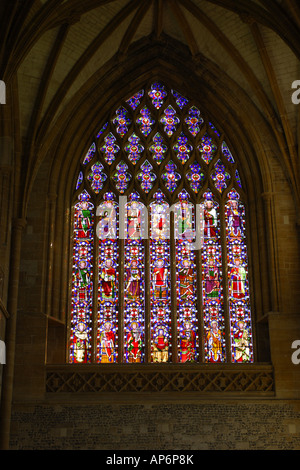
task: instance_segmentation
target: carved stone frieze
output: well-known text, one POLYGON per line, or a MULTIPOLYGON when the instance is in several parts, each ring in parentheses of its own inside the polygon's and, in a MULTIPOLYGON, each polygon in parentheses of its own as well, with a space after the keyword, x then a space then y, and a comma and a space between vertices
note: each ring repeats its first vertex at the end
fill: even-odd
POLYGON ((272 366, 234 365, 213 367, 200 365, 191 367, 179 366, 154 367, 150 366, 136 366, 126 367, 118 366, 114 367, 90 366, 78 366, 68 365, 66 366, 48 367, 46 373, 46 392, 50 394, 67 393, 105 393, 142 392, 146 393, 161 392, 167 393, 172 392, 188 393, 193 392, 204 393, 217 393, 226 394, 243 393, 251 395, 274 394, 274 380, 272 366))

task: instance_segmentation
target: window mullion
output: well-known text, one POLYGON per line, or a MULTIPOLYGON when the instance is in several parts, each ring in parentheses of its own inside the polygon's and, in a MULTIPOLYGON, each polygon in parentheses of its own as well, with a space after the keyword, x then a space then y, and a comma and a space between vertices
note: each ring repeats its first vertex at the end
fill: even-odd
POLYGON ((118 362, 121 363, 125 362, 124 353, 124 342, 125 341, 124 322, 125 309, 124 300, 124 257, 125 259, 124 252, 124 240, 119 238, 118 242, 119 252, 119 294, 118 317, 118 362))
POLYGON ((200 363, 204 362, 205 355, 204 352, 204 327, 203 314, 204 316, 203 307, 202 282, 202 245, 201 249, 196 251, 195 257, 196 269, 197 269, 196 276, 196 288, 197 302, 198 322, 198 326, 199 348, 199 361, 200 363))
POLYGON ((174 232, 174 215, 173 210, 170 214, 170 284, 171 306, 171 334, 172 336, 171 340, 172 346, 172 363, 178 363, 178 335, 177 320, 178 316, 177 307, 177 295, 176 268, 176 248, 174 232))
POLYGON ((225 325, 225 338, 226 358, 226 362, 231 362, 231 342, 230 319, 229 305, 228 290, 228 275, 227 252, 226 225, 225 224, 225 205, 223 200, 220 204, 220 238, 222 250, 222 273, 223 295, 223 306, 225 325))
POLYGON ((150 363, 151 361, 151 316, 150 293, 151 292, 150 285, 150 246, 149 237, 144 241, 145 257, 145 315, 145 363, 150 363))
POLYGON ((99 239, 97 235, 97 225, 96 206, 95 204, 93 235, 94 233, 93 258, 93 295, 92 318, 92 322, 93 326, 91 334, 92 351, 91 358, 91 363, 97 363, 97 338, 98 332, 98 317, 99 313, 98 308, 99 283, 99 239))

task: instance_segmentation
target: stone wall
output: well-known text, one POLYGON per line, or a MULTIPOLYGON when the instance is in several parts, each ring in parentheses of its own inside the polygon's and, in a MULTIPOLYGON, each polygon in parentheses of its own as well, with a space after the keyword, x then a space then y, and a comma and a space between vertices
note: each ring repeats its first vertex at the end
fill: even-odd
POLYGON ((268 403, 262 402, 245 402, 232 400, 224 402, 210 401, 188 404, 121 404, 117 405, 107 404, 86 404, 79 405, 57 404, 21 405, 15 406, 12 418, 11 439, 10 445, 12 450, 190 450, 300 450, 300 409, 286 402, 268 403))

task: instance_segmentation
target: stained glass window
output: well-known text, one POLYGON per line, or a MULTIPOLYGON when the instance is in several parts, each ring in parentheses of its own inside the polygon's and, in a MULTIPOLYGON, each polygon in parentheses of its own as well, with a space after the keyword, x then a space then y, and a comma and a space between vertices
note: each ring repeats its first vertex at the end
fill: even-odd
POLYGON ((238 168, 238 159, 219 130, 192 99, 160 82, 155 82, 125 98, 99 126, 100 131, 91 139, 91 143, 83 154, 74 183, 74 194, 72 228, 72 263, 69 327, 68 359, 70 363, 132 364, 189 363, 242 363, 254 361, 254 352, 246 220, 247 202, 242 183, 242 168, 238 168))

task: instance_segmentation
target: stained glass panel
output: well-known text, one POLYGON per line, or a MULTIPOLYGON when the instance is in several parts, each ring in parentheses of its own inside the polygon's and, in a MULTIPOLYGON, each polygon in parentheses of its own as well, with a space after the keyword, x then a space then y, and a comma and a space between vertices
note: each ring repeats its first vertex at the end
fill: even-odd
POLYGON ((104 168, 103 166, 99 161, 92 166, 91 171, 87 177, 90 182, 92 188, 95 193, 98 194, 103 187, 103 184, 107 178, 106 174, 103 172, 104 168))
POLYGON ((178 125, 180 122, 179 118, 176 116, 176 112, 173 107, 170 105, 165 109, 164 114, 160 121, 164 124, 164 130, 169 137, 171 137, 176 130, 178 125))
POLYGON ((80 193, 74 204, 72 283, 70 314, 69 361, 73 363, 157 363, 176 362, 183 363, 204 361, 205 363, 250 362, 254 361, 245 219, 245 207, 237 190, 228 190, 233 184, 237 189, 242 188, 240 174, 232 154, 222 135, 185 96, 157 81, 147 89, 141 89, 121 104, 101 128, 80 164, 75 186, 76 196, 80 193), (203 223, 196 218, 198 207, 203 209, 204 241, 200 248, 195 243, 195 228, 203 223), (149 207, 145 207, 140 198, 150 199, 149 207), (170 230, 170 219, 174 222, 174 231, 170 230), (121 229, 125 228, 124 237, 120 236, 121 229), (122 196, 126 201, 124 214, 122 196), (147 229, 148 217, 150 224, 148 233, 147 229))
POLYGON ((182 109, 188 104, 189 100, 185 97, 181 95, 181 94, 174 90, 172 90, 172 93, 176 101, 177 106, 178 105, 180 109, 182 109))
POLYGON ((201 143, 199 147, 199 150, 202 158, 206 164, 209 164, 210 162, 213 158, 217 150, 217 145, 214 143, 212 138, 206 133, 201 139, 201 143))
POLYGON ((182 363, 191 362, 197 362, 199 353, 198 323, 197 308, 197 272, 195 252, 191 247, 191 243, 195 242, 195 217, 194 206, 189 201, 189 196, 186 191, 182 191, 179 195, 179 202, 174 205, 175 242, 176 260, 177 300, 177 323, 178 345, 178 361, 182 363))
POLYGON ((90 195, 85 191, 78 196, 79 202, 75 204, 74 211, 74 231, 73 254, 72 287, 71 322, 69 361, 72 363, 87 363, 91 361, 92 349, 91 339, 92 325, 93 293, 93 258, 94 236, 94 219, 93 212, 94 206, 90 201, 90 195))
POLYGON ((76 186, 76 190, 78 190, 80 187, 83 181, 83 172, 80 172, 77 180, 76 186))
POLYGON ((222 268, 222 251, 220 233, 220 221, 219 206, 210 190, 204 194, 203 212, 204 210, 204 243, 202 251, 202 292, 204 315, 204 338, 205 362, 225 362, 225 323, 223 307, 222 268))
POLYGON ((140 99, 142 98, 144 94, 144 90, 141 90, 138 92, 126 101, 133 110, 134 110, 138 107, 140 103, 140 99))
POLYGON ((153 138, 153 143, 150 147, 149 149, 152 154, 153 159, 155 160, 158 165, 163 161, 165 157, 165 153, 167 152, 167 146, 163 143, 164 141, 162 136, 158 133, 157 132, 153 138))
POLYGON ((203 180, 204 181, 205 177, 204 173, 201 170, 201 166, 196 162, 192 164, 191 164, 189 168, 190 170, 187 174, 187 178, 190 184, 192 190, 196 193, 198 193, 202 185, 203 180))
POLYGON ((215 186, 221 194, 226 187, 227 187, 227 183, 230 179, 230 175, 226 170, 224 164, 220 161, 222 160, 218 160, 214 167, 214 170, 211 176, 214 182, 215 186))
POLYGON ((185 133, 181 133, 177 139, 176 143, 173 147, 177 157, 183 165, 188 159, 189 159, 191 155, 190 155, 193 149, 192 145, 188 142, 188 138, 183 134, 185 133))
POLYGON ((122 194, 127 190, 128 184, 131 179, 131 174, 127 171, 128 167, 125 162, 122 161, 117 165, 116 170, 112 177, 112 178, 115 183, 116 189, 122 194))
POLYGON ((253 362, 252 328, 251 324, 250 301, 246 237, 245 224, 245 207, 240 201, 240 195, 233 189, 228 195, 228 200, 225 208, 227 247, 228 279, 229 300, 231 339, 231 353, 233 362, 253 362))
POLYGON ((137 119, 137 121, 136 121, 139 126, 139 128, 143 135, 147 137, 151 132, 153 124, 155 123, 155 120, 151 117, 151 113, 149 109, 147 107, 143 107, 140 111, 140 115, 137 119))
POLYGON ((166 93, 165 88, 162 84, 158 83, 153 83, 155 84, 151 85, 151 89, 148 93, 152 100, 152 103, 155 108, 158 109, 161 107, 167 95, 167 91, 166 93))
POLYGON ((201 125, 202 125, 204 121, 202 117, 201 118, 199 109, 194 106, 192 106, 189 110, 188 115, 185 119, 185 123, 187 124, 189 132, 195 137, 200 131, 201 125))
POLYGON ((96 145, 94 142, 89 149, 83 161, 84 166, 85 165, 91 161, 96 151, 96 145))
POLYGON ((131 121, 129 117, 128 116, 128 112, 124 107, 120 107, 116 112, 116 116, 113 120, 113 122, 116 128, 116 132, 122 137, 128 132, 128 127, 131 123, 131 121))
POLYGON ((137 363, 144 362, 145 348, 145 249, 143 239, 145 216, 145 207, 140 201, 139 193, 135 192, 129 196, 129 201, 126 205, 126 233, 124 259, 124 346, 125 354, 124 359, 126 363, 137 363))
POLYGON ((170 289, 170 246, 169 205, 165 200, 165 196, 159 189, 154 196, 154 200, 150 205, 150 293, 151 315, 151 362, 168 362, 171 357, 171 321, 170 308, 171 304, 170 289))
POLYGON ((116 144, 116 137, 110 132, 104 139, 104 144, 100 147, 100 151, 103 152, 105 161, 110 165, 115 161, 116 155, 120 151, 120 147, 116 144))
POLYGON ((98 138, 102 135, 107 128, 109 123, 107 121, 102 127, 99 132, 98 131, 97 138, 98 138))
POLYGON ((97 361, 103 363, 112 363, 117 361, 118 353, 118 301, 119 297, 118 274, 119 257, 118 230, 118 207, 113 193, 109 192, 104 195, 104 201, 97 207, 97 215, 99 218, 99 222, 97 226, 97 234, 99 242, 99 270, 98 293, 98 316, 97 321, 98 325, 97 334, 97 361))
POLYGON ((128 143, 129 144, 125 145, 125 150, 128 155, 128 159, 135 165, 140 158, 141 158, 141 154, 144 150, 144 148, 140 143, 140 139, 134 132, 128 139, 128 143))
POLYGON ((226 143, 226 142, 223 141, 222 144, 222 151, 224 155, 230 163, 234 163, 234 159, 226 143))
POLYGON ((156 175, 152 172, 153 168, 151 164, 146 159, 145 161, 141 166, 141 171, 138 173, 137 178, 140 182, 141 186, 145 193, 147 193, 152 189, 153 183, 156 179, 156 175))
POLYGON ((161 175, 162 179, 165 183, 166 188, 171 192, 172 192, 176 189, 178 181, 181 179, 180 173, 176 172, 177 167, 171 160, 170 162, 166 164, 165 169, 166 171, 161 175))

